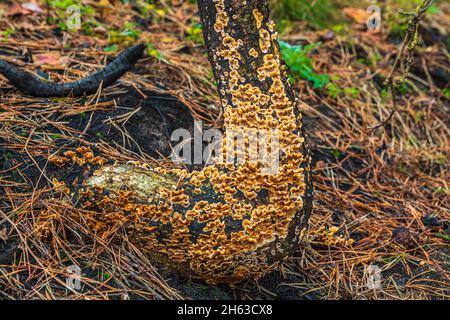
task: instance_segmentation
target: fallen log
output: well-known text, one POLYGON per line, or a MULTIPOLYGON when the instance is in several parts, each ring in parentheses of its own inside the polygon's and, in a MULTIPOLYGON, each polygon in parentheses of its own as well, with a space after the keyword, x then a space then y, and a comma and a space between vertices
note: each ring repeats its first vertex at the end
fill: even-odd
POLYGON ((33 74, 23 70, 5 61, 0 59, 0 73, 8 79, 12 85, 25 94, 36 97, 66 97, 70 96, 74 97, 92 94, 96 93, 100 87, 105 88, 111 85, 133 67, 138 60, 142 57, 143 52, 146 47, 144 44, 139 44, 125 50, 104 68, 90 75, 75 81, 67 83, 53 83, 42 80, 33 74))
POLYGON ((210 60, 217 83, 224 113, 224 138, 220 154, 238 155, 229 133, 240 131, 248 138, 252 132, 276 132, 279 141, 278 166, 275 172, 265 173, 262 159, 251 160, 253 152, 245 152, 243 163, 220 161, 199 170, 160 168, 144 168, 138 165, 106 165, 97 170, 85 183, 83 202, 91 213, 88 220, 98 234, 107 234, 119 226, 125 229, 129 240, 141 248, 155 261, 163 264, 189 277, 198 278, 214 283, 229 283, 258 278, 271 271, 298 248, 306 229, 312 202, 312 192, 310 158, 301 123, 301 116, 297 111, 297 101, 289 83, 276 38, 275 24, 270 19, 266 0, 259 0, 243 3, 239 0, 200 0, 198 4, 203 24, 204 36, 210 60))

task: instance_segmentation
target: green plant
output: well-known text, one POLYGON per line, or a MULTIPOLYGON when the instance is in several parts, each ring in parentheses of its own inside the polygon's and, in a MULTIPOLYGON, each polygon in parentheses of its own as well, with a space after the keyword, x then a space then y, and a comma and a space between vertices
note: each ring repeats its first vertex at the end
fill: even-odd
POLYGON ((202 29, 202 27, 200 23, 194 23, 190 25, 186 31, 187 35, 187 39, 192 41, 197 44, 202 45, 204 44, 203 34, 202 29))
POLYGON ((139 9, 139 10, 144 17, 149 17, 151 12, 155 9, 155 5, 153 0, 149 0, 145 1, 140 0, 136 3, 139 9))
POLYGON ((344 88, 344 94, 349 97, 355 99, 359 97, 360 91, 358 88, 354 87, 349 87, 351 88, 344 88))
POLYGON ((111 45, 115 44, 119 44, 127 46, 135 43, 136 39, 140 38, 139 37, 142 33, 142 31, 137 28, 135 24, 130 22, 126 22, 122 28, 120 30, 112 29, 108 31, 108 36, 109 42, 111 45))
POLYGON ((450 88, 444 88, 442 91, 443 95, 447 98, 450 98, 450 88))
POLYGON ((279 41, 280 47, 282 54, 283 58, 295 76, 305 80, 310 81, 314 84, 314 88, 318 89, 323 88, 328 84, 330 80, 328 75, 316 73, 313 68, 312 59, 308 55, 312 50, 316 48, 320 45, 319 43, 313 44, 309 44, 304 46, 298 45, 291 45, 288 43, 283 41, 279 41))
POLYGON ((9 39, 8 38, 16 32, 14 28, 13 27, 9 27, 4 31, 3 32, 3 37, 5 41, 9 39))
POLYGON ((118 49, 118 48, 117 44, 114 44, 112 45, 104 48, 105 53, 106 52, 110 52, 112 53, 117 51, 118 49))
POLYGON ((336 158, 340 158, 342 154, 340 151, 341 150, 336 149, 332 149, 330 153, 336 158))
POLYGON ((147 50, 146 50, 148 55, 154 58, 167 64, 171 64, 170 63, 161 53, 153 44, 149 43, 148 45, 147 43, 147 50))
POLYGON ((329 95, 333 98, 335 99, 342 93, 342 89, 337 85, 334 83, 329 83, 326 87, 327 90, 329 95))
POLYGON ((74 5, 80 5, 80 1, 74 0, 53 0, 49 2, 50 6, 55 9, 66 10, 71 6, 74 5))
POLYGON ((290 20, 305 21, 309 23, 312 27, 319 28, 329 27, 331 25, 342 20, 342 16, 339 9, 340 6, 345 3, 335 1, 323 0, 317 0, 313 1, 307 0, 272 0, 270 1, 273 14, 276 20, 290 20))
POLYGON ((69 17, 67 17, 68 9, 73 6, 77 6, 80 11, 80 17, 83 17, 80 22, 81 22, 81 30, 87 34, 91 34, 94 28, 99 25, 97 21, 93 18, 96 12, 94 8, 90 6, 83 4, 83 2, 79 0, 53 0, 49 1, 49 5, 56 14, 56 18, 51 17, 49 22, 56 24, 61 30, 68 31, 75 31, 69 26, 67 22, 69 17))
POLYGON ((342 95, 346 97, 347 98, 353 99, 357 99, 358 98, 360 94, 360 90, 358 88, 354 87, 343 88, 339 87, 336 83, 330 82, 326 87, 327 92, 330 97, 334 99, 342 95))
POLYGON ((423 111, 419 111, 417 112, 416 112, 414 116, 414 120, 416 124, 420 124, 426 116, 426 115, 423 111))

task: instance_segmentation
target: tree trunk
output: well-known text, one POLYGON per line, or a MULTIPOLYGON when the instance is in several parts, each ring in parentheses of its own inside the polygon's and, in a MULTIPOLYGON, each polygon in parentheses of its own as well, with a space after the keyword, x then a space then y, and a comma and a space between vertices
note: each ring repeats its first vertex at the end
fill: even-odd
POLYGON ((241 281, 247 279, 256 279, 273 269, 298 247, 306 228, 311 208, 312 194, 310 175, 310 160, 301 124, 301 116, 296 113, 296 100, 288 80, 277 43, 274 23, 270 19, 266 0, 198 0, 199 8, 204 27, 204 37, 218 87, 224 113, 224 131, 223 154, 238 156, 243 152, 234 150, 234 132, 243 132, 245 148, 250 148, 250 140, 254 135, 266 138, 257 142, 259 152, 265 142, 278 140, 278 149, 272 145, 265 150, 278 151, 275 171, 266 172, 267 159, 253 158, 256 148, 243 153, 243 161, 236 163, 226 160, 207 167, 200 171, 192 171, 161 168, 146 169, 132 166, 103 166, 86 182, 88 186, 82 196, 89 199, 85 208, 90 210, 87 220, 96 231, 106 237, 119 225, 125 228, 130 239, 156 261, 164 264, 186 275, 205 280, 212 283, 241 281))

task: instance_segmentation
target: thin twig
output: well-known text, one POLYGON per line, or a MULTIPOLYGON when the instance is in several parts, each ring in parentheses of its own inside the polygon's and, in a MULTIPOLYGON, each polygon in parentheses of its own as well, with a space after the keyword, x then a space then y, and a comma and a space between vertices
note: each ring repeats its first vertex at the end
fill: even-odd
POLYGON ((413 54, 419 42, 419 32, 420 22, 422 19, 424 14, 435 0, 424 0, 420 6, 418 6, 415 12, 411 13, 399 12, 402 15, 411 17, 408 23, 407 31, 399 52, 388 76, 384 84, 389 87, 392 97, 392 109, 388 117, 384 120, 380 121, 380 123, 374 126, 367 128, 373 130, 385 126, 393 117, 397 111, 396 90, 402 85, 409 74, 413 61, 413 54), (407 55, 405 64, 405 68, 399 79, 394 79, 394 74, 398 68, 404 54, 406 48, 407 50, 407 55))

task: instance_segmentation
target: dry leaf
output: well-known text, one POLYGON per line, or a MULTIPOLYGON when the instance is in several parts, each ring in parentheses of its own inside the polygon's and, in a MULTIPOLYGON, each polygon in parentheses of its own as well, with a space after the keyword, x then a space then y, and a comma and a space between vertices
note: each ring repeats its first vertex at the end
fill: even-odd
POLYGON ((366 24, 372 14, 369 13, 365 10, 357 8, 350 8, 350 7, 344 9, 344 14, 346 15, 359 24, 366 24))
POLYGON ((101 0, 97 2, 96 5, 98 7, 108 8, 111 7, 111 2, 110 4, 109 0, 101 0))
POLYGON ((7 12, 6 11, 6 16, 27 15, 26 14, 32 13, 28 10, 24 9, 21 5, 17 3, 13 3, 9 8, 7 12))
POLYGON ((37 13, 42 13, 43 11, 39 6, 39 5, 33 2, 27 2, 22 4, 21 3, 22 8, 23 8, 32 12, 37 13))
POLYGON ((61 56, 59 52, 49 52, 41 54, 37 54, 33 56, 34 60, 35 63, 39 65, 46 65, 57 66, 66 65, 68 61, 68 57, 66 56, 61 56))
POLYGON ((36 13, 41 13, 43 12, 41 8, 35 3, 31 2, 28 2, 21 4, 14 2, 10 7, 6 13, 6 17, 7 16, 28 15, 36 13))

